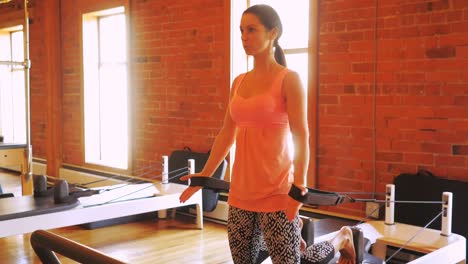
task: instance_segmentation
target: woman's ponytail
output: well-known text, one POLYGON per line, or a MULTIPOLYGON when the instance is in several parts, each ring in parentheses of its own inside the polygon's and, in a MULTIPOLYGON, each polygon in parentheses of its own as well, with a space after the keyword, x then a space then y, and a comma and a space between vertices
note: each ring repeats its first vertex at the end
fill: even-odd
POLYGON ((277 62, 278 63, 283 66, 286 67, 287 65, 283 49, 280 46, 278 42, 278 39, 275 39, 274 43, 274 47, 275 51, 274 52, 274 56, 277 62))

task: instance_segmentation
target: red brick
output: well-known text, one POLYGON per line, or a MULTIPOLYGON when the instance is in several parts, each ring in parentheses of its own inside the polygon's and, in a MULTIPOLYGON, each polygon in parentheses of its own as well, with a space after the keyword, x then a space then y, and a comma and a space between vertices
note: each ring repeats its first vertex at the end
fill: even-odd
POLYGON ((441 154, 450 154, 452 150, 451 151, 451 146, 448 144, 427 143, 422 143, 421 146, 421 151, 424 152, 434 153, 441 154))
POLYGON ((467 156, 468 154, 468 145, 456 145, 452 146, 452 151, 453 155, 462 155, 467 156))
POLYGON ((436 135, 436 140, 439 142, 443 142, 447 143, 456 144, 464 143, 468 137, 468 130, 464 131, 458 131, 450 130, 448 131, 438 131, 436 135))
POLYGON ((435 166, 446 167, 465 167, 465 157, 455 156, 442 155, 439 155, 435 156, 435 166))
POLYGON ((457 33, 461 32, 466 34, 467 31, 468 33, 468 21, 465 21, 461 22, 456 22, 451 24, 451 32, 457 33))
POLYGON ((460 46, 456 47, 456 56, 459 58, 468 58, 468 46, 460 46))
POLYGON ((376 159, 380 160, 378 161, 393 162, 401 162, 403 159, 403 155, 402 153, 388 152, 377 152, 376 159))
POLYGON ((464 20, 463 19, 463 11, 461 10, 456 10, 447 13, 447 22, 451 22, 464 20))
POLYGON ((374 68, 374 64, 372 63, 357 63, 352 65, 353 72, 373 72, 374 68))
MULTIPOLYGON (((401 151, 402 152, 419 152, 423 150, 423 146, 419 142, 403 140, 393 140, 392 143, 392 150, 395 152, 401 151)), ((426 149, 429 149, 431 147, 435 148, 432 144, 430 147, 426 147, 426 149)))
POLYGON ((405 153, 403 159, 405 163, 419 164, 432 165, 434 162, 434 158, 433 154, 423 153, 405 153))
POLYGON ((406 140, 415 141, 434 142, 437 138, 437 133, 438 131, 432 128, 421 128, 417 130, 410 130, 402 132, 401 133, 401 137, 406 140))
POLYGON ((353 41, 349 43, 349 51, 352 52, 360 52, 364 50, 373 50, 375 44, 374 41, 363 40, 361 41, 353 41))
MULTIPOLYGON (((446 171, 445 175, 449 175, 447 177, 447 179, 452 180, 466 181, 466 175, 468 175, 468 166, 463 167, 465 168, 447 168, 446 171)), ((467 161, 468 163, 468 158, 467 161)))
POLYGON ((324 96, 320 96, 319 100, 321 104, 338 104, 338 97, 336 96, 330 96, 322 95, 324 96))
POLYGON ((351 71, 351 66, 349 63, 340 61, 341 62, 325 62, 321 63, 320 70, 321 68, 321 73, 334 73, 338 72, 342 73, 346 73, 351 71))
POLYGON ((413 164, 394 163, 388 163, 387 170, 385 170, 393 175, 398 175, 402 173, 406 173, 413 172, 417 171, 417 166, 413 164))
POLYGON ((458 32, 459 33, 456 33, 445 35, 440 36, 439 39, 440 46, 451 46, 451 45, 455 46, 459 46, 468 45, 468 38, 466 37, 466 33, 462 33, 458 32))
POLYGON ((431 20, 431 14, 415 14, 415 24, 429 24, 431 20))
POLYGON ((426 53, 427 57, 430 58, 447 58, 454 57, 456 53, 456 50, 454 46, 443 46, 445 47, 436 48, 432 48, 427 50, 426 53))
POLYGON ((445 23, 447 19, 447 13, 443 13, 437 12, 439 13, 432 13, 431 16, 431 22, 432 24, 445 23))
POLYGON ((454 105, 463 106, 468 106, 468 95, 464 96, 455 96, 454 105))

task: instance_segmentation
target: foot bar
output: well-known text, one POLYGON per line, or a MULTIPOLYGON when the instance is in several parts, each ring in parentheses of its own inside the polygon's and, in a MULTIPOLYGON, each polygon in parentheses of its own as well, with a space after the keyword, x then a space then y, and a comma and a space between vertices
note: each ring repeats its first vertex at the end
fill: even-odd
POLYGON ((353 202, 353 200, 347 196, 338 194, 333 192, 328 192, 310 188, 307 188, 308 192, 304 195, 302 195, 302 190, 292 184, 289 194, 292 198, 304 204, 311 205, 328 205, 332 206, 340 204, 346 202, 353 202))
POLYGON ((124 262, 120 261, 91 248, 55 234, 42 230, 37 230, 32 233, 30 240, 30 242, 36 254, 43 263, 60 264, 60 262, 54 252, 64 256, 80 263, 97 264, 105 263, 112 264, 123 264, 124 262))
POLYGON ((194 186, 203 187, 203 188, 212 190, 216 192, 224 192, 228 193, 230 188, 230 183, 226 181, 218 179, 212 177, 200 176, 196 176, 198 177, 194 177, 190 178, 190 186, 194 186))
MULTIPOLYGON (((306 195, 302 196, 300 189, 293 185, 292 186, 289 195, 296 200, 301 202, 305 204, 314 205, 336 205, 340 204, 344 202, 354 202, 354 200, 344 195, 340 195, 336 193, 322 191, 315 189, 308 188, 306 195)), ((190 179, 190 186, 196 186, 201 187, 212 190, 216 192, 229 192, 230 187, 230 183, 226 181, 206 176, 197 176, 190 179)))

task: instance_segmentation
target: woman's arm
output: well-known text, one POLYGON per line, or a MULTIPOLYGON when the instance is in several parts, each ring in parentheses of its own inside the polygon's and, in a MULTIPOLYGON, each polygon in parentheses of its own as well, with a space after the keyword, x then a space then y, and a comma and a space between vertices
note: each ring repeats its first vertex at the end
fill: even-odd
MULTIPOLYGON (((208 176, 212 176, 218 167, 220 163, 224 160, 235 141, 237 133, 237 127, 235 123, 232 119, 230 114, 229 103, 225 113, 225 114, 222 128, 218 134, 215 139, 208 159, 199 175, 208 176)), ((232 87, 230 93, 230 102, 234 93, 235 87, 239 77, 237 77, 233 82, 232 87)))
MULTIPOLYGON (((294 72, 289 72, 286 76, 283 83, 283 95, 285 96, 290 128, 292 133, 293 143, 295 148, 294 159, 294 180, 293 184, 301 189, 303 194, 307 193, 306 182, 306 177, 309 160, 309 151, 308 142, 309 134, 307 120, 306 98, 304 89, 302 87, 298 74, 294 72)), ((298 212, 302 205, 303 204, 289 197, 286 213, 287 218, 291 221, 298 215, 298 212)))
POLYGON ((306 180, 309 161, 309 133, 307 119, 307 104, 306 95, 297 72, 289 72, 286 76, 283 83, 283 93, 286 99, 287 110, 292 137, 295 151, 294 156, 294 185, 305 188, 307 180, 306 180))
MULTIPOLYGON (((235 140, 237 132, 237 127, 235 123, 232 119, 230 114, 229 103, 225 114, 223 126, 220 131, 216 137, 211 150, 210 155, 204 167, 201 172, 181 177, 180 180, 185 181, 189 179, 194 176, 209 176, 211 177, 216 170, 219 165, 226 156, 235 140)), ((202 188, 197 186, 188 186, 180 196, 179 199, 182 203, 186 201, 196 192, 202 188)), ((230 93, 230 102, 234 93, 235 83, 236 85, 237 78, 233 83, 233 86, 230 93)))
POLYGON ((218 134, 215 139, 211 150, 210 155, 203 169, 199 174, 205 176, 212 176, 220 164, 224 159, 227 155, 235 140, 237 132, 237 128, 229 112, 229 107, 228 107, 225 114, 223 126, 218 134))

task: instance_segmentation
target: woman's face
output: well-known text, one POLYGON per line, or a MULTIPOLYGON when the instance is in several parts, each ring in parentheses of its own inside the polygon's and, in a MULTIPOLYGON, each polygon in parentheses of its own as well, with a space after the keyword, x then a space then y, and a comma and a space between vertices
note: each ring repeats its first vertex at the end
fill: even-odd
POLYGON ((242 44, 245 51, 247 55, 254 55, 265 52, 269 52, 271 50, 273 41, 273 36, 272 31, 268 31, 265 27, 260 21, 256 15, 247 13, 242 16, 241 21, 240 27, 242 44))

